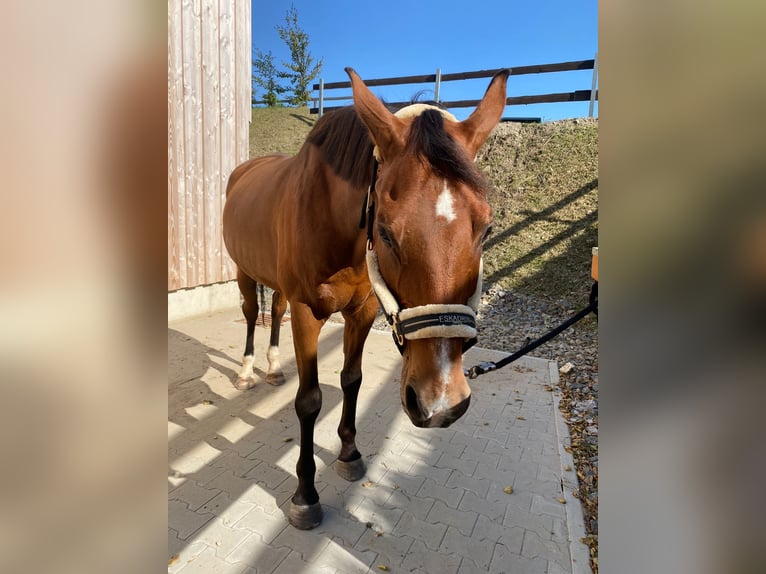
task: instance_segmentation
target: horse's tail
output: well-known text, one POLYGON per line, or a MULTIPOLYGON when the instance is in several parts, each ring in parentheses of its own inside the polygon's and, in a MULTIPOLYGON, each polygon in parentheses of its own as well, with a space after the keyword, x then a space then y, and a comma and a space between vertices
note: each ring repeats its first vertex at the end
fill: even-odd
POLYGON ((256 283, 259 293, 260 303, 261 315, 262 323, 264 327, 266 326, 265 317, 265 294, 264 285, 256 283))

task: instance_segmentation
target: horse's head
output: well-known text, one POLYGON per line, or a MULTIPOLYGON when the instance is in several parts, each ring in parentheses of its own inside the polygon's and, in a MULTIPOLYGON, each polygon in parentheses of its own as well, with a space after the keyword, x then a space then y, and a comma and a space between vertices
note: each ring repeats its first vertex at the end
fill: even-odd
POLYGON ((505 107, 507 71, 496 73, 476 110, 462 123, 430 107, 417 109, 418 115, 392 114, 370 91, 352 69, 346 68, 351 80, 356 111, 368 129, 376 147, 379 164, 374 198, 373 249, 368 252, 368 264, 373 285, 385 311, 393 315, 403 357, 400 393, 403 407, 415 425, 423 427, 446 427, 466 412, 470 399, 470 389, 463 373, 462 354, 465 340, 475 336, 475 309, 480 282, 482 244, 490 229, 491 210, 486 197, 486 182, 472 164, 477 152, 499 120, 505 107))

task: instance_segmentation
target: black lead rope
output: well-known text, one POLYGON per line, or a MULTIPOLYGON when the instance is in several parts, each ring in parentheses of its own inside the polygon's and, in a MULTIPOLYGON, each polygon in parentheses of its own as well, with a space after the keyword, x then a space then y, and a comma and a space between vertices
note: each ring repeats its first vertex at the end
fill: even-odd
POLYGON ((547 333, 538 339, 527 344, 522 348, 511 355, 497 362, 483 362, 470 368, 466 372, 466 376, 470 379, 474 379, 481 375, 501 368, 515 361, 553 338, 592 312, 598 316, 598 282, 594 282, 590 295, 589 305, 557 327, 547 333))

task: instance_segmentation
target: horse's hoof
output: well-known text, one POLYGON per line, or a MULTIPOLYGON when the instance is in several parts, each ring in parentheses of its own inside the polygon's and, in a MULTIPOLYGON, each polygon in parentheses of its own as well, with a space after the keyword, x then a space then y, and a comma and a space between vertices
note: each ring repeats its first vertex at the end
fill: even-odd
POLYGON ((366 469, 363 459, 361 458, 346 462, 337 459, 334 466, 337 474, 344 479, 351 482, 360 480, 364 476, 366 469))
POLYGON ((308 505, 301 505, 291 502, 288 518, 291 525, 300 530, 309 530, 315 528, 321 523, 323 516, 321 505, 319 502, 308 505))
POLYGON ((269 373, 267 374, 266 381, 269 384, 273 386, 278 386, 283 385, 286 381, 285 375, 281 372, 269 373))
POLYGON ((246 390, 250 389, 254 387, 256 383, 254 378, 243 378, 239 377, 234 385, 236 389, 241 390, 246 390))

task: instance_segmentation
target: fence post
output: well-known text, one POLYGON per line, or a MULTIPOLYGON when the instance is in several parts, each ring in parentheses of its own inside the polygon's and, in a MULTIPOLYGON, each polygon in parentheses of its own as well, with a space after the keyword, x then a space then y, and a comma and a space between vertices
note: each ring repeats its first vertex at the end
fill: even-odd
POLYGON ((589 107, 589 112, 588 117, 593 117, 594 109, 595 96, 597 87, 598 73, 598 52, 595 53, 594 59, 594 63, 592 79, 592 84, 590 100, 589 107))
POLYGON ((319 96, 318 117, 321 118, 323 114, 324 102, 324 83, 323 78, 320 78, 319 85, 319 96))
POLYGON ((437 104, 440 100, 440 90, 441 76, 441 72, 440 68, 437 68, 436 73, 435 80, 434 99, 437 104))

